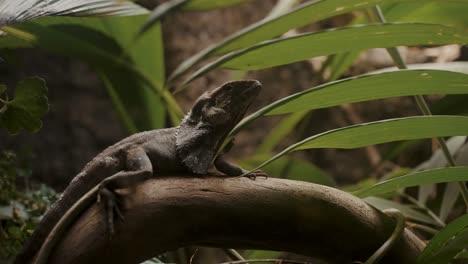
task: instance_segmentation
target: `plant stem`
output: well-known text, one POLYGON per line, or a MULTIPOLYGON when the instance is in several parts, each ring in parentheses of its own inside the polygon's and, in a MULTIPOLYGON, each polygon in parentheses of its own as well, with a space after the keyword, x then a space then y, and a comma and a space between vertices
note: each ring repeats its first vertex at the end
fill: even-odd
POLYGON ((399 196, 400 195, 416 206, 420 209, 426 212, 429 216, 433 218, 436 223, 441 227, 445 227, 446 225, 446 223, 437 216, 433 211, 423 204, 416 199, 411 196, 407 194, 402 191, 399 192, 399 196))
POLYGON ((391 235, 384 243, 381 247, 374 252, 371 257, 364 262, 364 264, 371 264, 378 263, 384 256, 388 251, 390 251, 402 236, 405 228, 405 218, 403 214, 399 211, 395 209, 387 209, 383 212, 390 217, 394 218, 397 222, 394 230, 391 235))
POLYGON ((407 226, 410 227, 414 229, 418 229, 425 232, 429 233, 433 235, 437 234, 439 231, 439 230, 432 228, 428 226, 411 222, 407 222, 407 226))
MULTIPOLYGON (((408 69, 399 52, 395 47, 387 48, 387 51, 396 65, 400 69, 408 69)), ((454 159, 450 153, 450 152, 445 141, 442 137, 437 137, 436 139, 441 148, 442 151, 446 159, 449 166, 452 167, 456 166, 454 159)), ((416 95, 414 97, 419 109, 424 115, 428 116, 432 115, 429 107, 422 95, 416 95)), ((468 189, 464 182, 458 182, 464 202, 468 210, 468 189)), ((379 23, 385 23, 386 21, 382 11, 377 4, 373 9, 373 13, 377 18, 379 23)))
POLYGON ((33 35, 28 32, 15 28, 9 26, 5 26, 1 28, 0 27, 0 31, 6 32, 6 33, 19 39, 20 39, 24 40, 28 42, 35 42, 36 40, 36 36, 33 35))

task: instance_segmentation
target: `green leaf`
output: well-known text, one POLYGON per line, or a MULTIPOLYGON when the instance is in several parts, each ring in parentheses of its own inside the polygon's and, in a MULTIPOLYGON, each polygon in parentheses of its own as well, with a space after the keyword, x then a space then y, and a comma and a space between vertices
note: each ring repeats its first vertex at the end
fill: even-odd
POLYGON ((468 16, 466 16, 467 8, 467 1, 434 1, 431 3, 420 4, 413 2, 402 1, 402 2, 392 5, 391 8, 385 8, 385 16, 388 21, 393 22, 399 21, 400 22, 417 22, 434 23, 455 26, 462 28, 466 28, 468 25, 468 16))
MULTIPOLYGON (((341 0, 329 0, 325 1, 308 1, 303 4, 280 16, 276 17, 269 17, 251 25, 227 37, 220 42, 201 51, 185 61, 177 67, 168 79, 172 80, 183 74, 189 69, 202 60, 212 55, 221 55, 236 50, 243 49, 259 42, 279 36, 291 29, 298 28, 328 18, 347 13, 356 10, 372 7, 377 4, 388 3, 409 2, 408 0, 347 0, 345 3, 341 0)), ((415 2, 420 5, 430 2, 439 1, 444 4, 448 1, 445 0, 411 0, 410 2, 415 2)), ((222 1, 199 0, 202 2, 226 2, 222 1)), ((453 2, 466 2, 466 0, 453 0, 453 2)), ((188 4, 198 2, 191 0, 188 4)))
POLYGON ((418 221, 424 223, 435 225, 437 225, 433 219, 427 215, 420 212, 414 209, 407 205, 405 205, 395 202, 381 198, 375 197, 368 197, 364 199, 363 200, 380 210, 383 210, 393 208, 398 210, 404 214, 407 219, 410 219, 418 221))
POLYGON ((144 14, 148 12, 147 10, 140 6, 131 2, 114 0, 72 0, 50 1, 25 0, 21 1, 4 1, 0 2, 0 14, 3 14, 0 18, 0 28, 4 26, 42 17, 51 16, 62 16, 66 15, 71 16, 123 16, 144 14))
POLYGON ((352 103, 401 96, 417 95, 440 94, 461 94, 468 93, 467 85, 468 81, 468 75, 459 73, 443 71, 427 70, 400 70, 402 71, 389 72, 378 74, 358 76, 324 84, 289 96, 279 100, 261 109, 242 120, 233 130, 232 134, 234 134, 257 118, 264 115, 273 115, 317 109, 329 107, 347 103, 352 103))
POLYGON ((363 197, 373 196, 390 192, 409 187, 422 185, 427 184, 447 182, 464 181, 468 181, 468 167, 452 167, 448 168, 441 168, 423 171, 409 174, 385 181, 376 184, 370 187, 354 192, 352 194, 362 198, 363 197))
POLYGON ((433 24, 410 23, 400 24, 362 25, 323 31, 321 32, 307 33, 295 36, 267 41, 241 51, 232 54, 222 59, 223 63, 220 65, 224 68, 247 70, 257 70, 290 63, 307 59, 313 57, 327 55, 345 51, 359 50, 363 50, 371 48, 381 48, 398 46, 403 45, 439 45, 452 43, 463 44, 468 41, 468 34, 462 30, 457 28, 433 24), (350 45, 343 45, 342 40, 347 40, 350 45), (271 54, 276 54, 272 58, 271 54))
POLYGON ((396 141, 426 138, 451 136, 468 135, 468 117, 454 116, 415 116, 417 117, 396 118, 361 124, 336 129, 312 136, 290 146, 256 168, 254 170, 258 169, 291 152, 299 150, 322 148, 334 148, 349 149, 362 147, 370 145, 396 141))
POLYGON ((28 78, 19 82, 16 87, 14 99, 6 102, 6 110, 0 115, 1 123, 11 134, 17 134, 21 129, 25 129, 31 132, 36 132, 42 127, 42 123, 40 119, 48 110, 48 101, 46 96, 47 92, 47 87, 44 80, 36 77, 32 78, 28 78))
POLYGON ((349 78, 335 82, 327 83, 287 97, 280 100, 269 106, 266 115, 275 115, 314 109, 318 109, 348 103, 352 103, 394 97, 416 95, 443 94, 468 94, 468 74, 464 74, 446 71, 426 70, 404 70, 374 75, 367 75, 349 78))
MULTIPOLYGON (((147 76, 153 85, 159 87, 163 87, 165 82, 164 49, 162 35, 162 31, 160 23, 151 28, 145 35, 135 40, 137 33, 142 22, 146 20, 146 16, 133 17, 97 19, 87 19, 87 25, 91 25, 102 24, 105 33, 110 35, 114 39, 118 41, 121 47, 125 47, 125 50, 129 55, 135 67, 147 76)), ((164 105, 160 95, 156 94, 147 84, 142 83, 135 87, 135 85, 125 84, 117 80, 115 76, 108 74, 108 77, 112 80, 112 84, 117 88, 121 98, 127 104, 130 98, 136 97, 133 102, 137 106, 131 117, 135 120, 139 120, 139 130, 147 130, 164 127, 166 121, 166 105, 170 113, 179 112, 177 104, 174 106, 170 104, 164 105)), ((174 119, 180 120, 179 115, 174 119)))
POLYGON ((56 18, 49 18, 23 24, 18 28, 34 37, 27 40, 32 44, 60 54, 76 58, 84 61, 106 76, 114 89, 135 123, 138 130, 146 130, 162 126, 165 118, 164 106, 167 106, 174 123, 178 123, 183 113, 175 100, 169 92, 163 88, 164 78, 163 50, 161 36, 161 31, 159 26, 153 28, 143 37, 134 42, 134 37, 145 17, 117 17, 102 19, 56 18))
POLYGON ((468 33, 461 29, 442 25, 415 23, 403 23, 401 24, 380 24, 355 26, 304 34, 262 42, 254 46, 227 54, 215 61, 204 66, 187 79, 184 83, 187 83, 212 70, 220 67, 229 69, 248 70, 258 70, 305 60, 314 57, 335 54, 341 52, 363 50, 373 48, 384 48, 405 45, 411 46, 420 45, 463 44, 468 43, 468 33), (347 40, 347 45, 343 45, 343 40, 347 40))
POLYGON ((433 237, 427 246, 420 255, 418 259, 418 264, 438 264, 438 263, 442 264, 449 263, 450 260, 467 245, 468 241, 468 215, 465 214, 452 222, 444 228, 437 234, 433 237), (458 238, 463 238, 465 241, 465 245, 461 245, 453 242, 459 242, 458 238), (460 245, 462 247, 460 250, 460 245))

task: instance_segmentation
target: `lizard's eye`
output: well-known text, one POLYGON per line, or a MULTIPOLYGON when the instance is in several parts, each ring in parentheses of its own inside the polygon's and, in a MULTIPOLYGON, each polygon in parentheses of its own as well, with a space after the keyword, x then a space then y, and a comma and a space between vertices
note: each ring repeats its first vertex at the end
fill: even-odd
POLYGON ((208 108, 205 114, 206 114, 206 119, 209 123, 213 125, 217 125, 225 123, 231 118, 230 114, 223 109, 221 108, 215 107, 212 107, 208 108))

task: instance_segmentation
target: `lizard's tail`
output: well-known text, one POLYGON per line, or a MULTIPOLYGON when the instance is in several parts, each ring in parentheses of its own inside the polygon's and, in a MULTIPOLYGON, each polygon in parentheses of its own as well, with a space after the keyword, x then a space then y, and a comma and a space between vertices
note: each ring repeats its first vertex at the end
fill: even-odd
POLYGON ((13 263, 16 264, 26 264, 30 263, 32 259, 41 247, 45 240, 48 235, 65 212, 88 190, 80 190, 80 185, 74 179, 70 184, 65 190, 61 196, 46 213, 35 230, 30 238, 26 242, 23 247, 21 251, 16 257, 13 263))

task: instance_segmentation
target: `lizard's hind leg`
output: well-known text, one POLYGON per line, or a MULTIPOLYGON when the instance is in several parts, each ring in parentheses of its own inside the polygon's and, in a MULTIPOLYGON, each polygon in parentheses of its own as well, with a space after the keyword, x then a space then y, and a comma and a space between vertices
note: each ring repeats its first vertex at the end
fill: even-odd
POLYGON ((108 230, 111 236, 114 232, 114 212, 123 221, 123 217, 119 205, 118 195, 113 191, 116 189, 120 189, 132 186, 153 176, 153 170, 151 162, 144 149, 140 147, 136 147, 127 151, 126 162, 126 171, 121 171, 105 179, 99 184, 98 191, 98 202, 104 199, 104 203, 107 213, 108 230))

